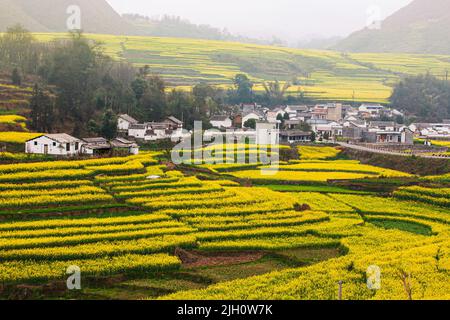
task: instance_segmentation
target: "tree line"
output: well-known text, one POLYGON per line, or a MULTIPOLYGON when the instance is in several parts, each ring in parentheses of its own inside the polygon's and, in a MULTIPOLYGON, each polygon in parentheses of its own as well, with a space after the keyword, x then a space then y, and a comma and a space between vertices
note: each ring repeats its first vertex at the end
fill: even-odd
POLYGON ((282 85, 277 81, 265 85, 265 92, 258 94, 254 92, 254 83, 244 74, 238 74, 233 80, 234 87, 227 90, 202 83, 196 85, 188 92, 170 88, 160 75, 153 73, 148 66, 137 68, 126 62, 114 60, 105 53, 101 45, 83 36, 82 32, 73 32, 65 39, 48 42, 39 42, 26 30, 19 25, 8 29, 0 39, 0 71, 10 74, 12 83, 19 85, 26 79, 34 85, 33 94, 30 102, 31 112, 31 128, 37 131, 46 132, 61 130, 80 136, 84 135, 101 134, 105 136, 112 136, 116 133, 111 131, 111 125, 117 114, 127 113, 142 121, 159 121, 171 114, 184 121, 186 129, 190 129, 195 119, 203 122, 205 128, 211 127, 208 120, 211 115, 233 111, 227 106, 257 102, 269 106, 292 102, 303 102, 304 97, 286 97, 288 84, 282 85))
POLYGON ((390 100, 391 104, 397 108, 406 112, 409 117, 410 122, 420 121, 421 122, 440 122, 444 119, 450 119, 450 82, 447 80, 441 80, 430 74, 423 75, 404 77, 395 87, 390 100))

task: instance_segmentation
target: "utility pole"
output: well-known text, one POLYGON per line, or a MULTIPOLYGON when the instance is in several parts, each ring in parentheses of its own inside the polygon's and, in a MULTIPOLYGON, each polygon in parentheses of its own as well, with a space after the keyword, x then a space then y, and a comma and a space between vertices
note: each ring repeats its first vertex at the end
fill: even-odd
POLYGON ((447 70, 446 69, 445 76, 445 81, 448 82, 448 75, 449 71, 447 70))
POLYGON ((339 287, 338 294, 338 300, 342 301, 340 300, 342 300, 342 296, 343 282, 341 279, 338 283, 339 287))

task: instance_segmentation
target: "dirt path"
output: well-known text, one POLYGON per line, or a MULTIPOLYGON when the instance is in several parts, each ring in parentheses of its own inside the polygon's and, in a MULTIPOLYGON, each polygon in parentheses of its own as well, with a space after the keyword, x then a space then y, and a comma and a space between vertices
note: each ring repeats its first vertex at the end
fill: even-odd
POLYGON ((256 261, 262 258, 266 253, 258 251, 227 252, 214 252, 212 253, 196 251, 188 251, 180 249, 177 249, 175 253, 180 259, 182 262, 184 267, 191 268, 231 265, 250 262, 256 261))

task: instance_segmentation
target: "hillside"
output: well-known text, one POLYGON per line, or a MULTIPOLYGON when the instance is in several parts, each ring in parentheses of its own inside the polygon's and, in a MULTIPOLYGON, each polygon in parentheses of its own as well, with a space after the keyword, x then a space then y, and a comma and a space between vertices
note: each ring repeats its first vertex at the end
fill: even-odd
POLYGON ((188 20, 175 16, 164 16, 158 19, 140 15, 138 14, 124 14, 122 16, 124 20, 135 28, 137 35, 157 37, 167 37, 186 38, 199 39, 214 40, 235 41, 253 43, 265 43, 264 41, 231 34, 227 30, 223 30, 207 25, 199 25, 192 23, 188 20))
MULTIPOLYGON (((392 86, 403 75, 412 75, 429 72, 441 78, 445 73, 446 69, 450 70, 450 56, 399 54, 344 54, 332 51, 306 50, 232 42, 174 38, 148 37, 132 37, 104 35, 87 35, 88 37, 104 44, 105 51, 116 59, 123 59, 138 66, 149 65, 152 72, 162 74, 169 85, 187 89, 200 82, 229 87, 233 78, 237 73, 247 73, 256 84, 255 89, 263 92, 262 82, 277 80, 294 82, 289 90, 292 95, 303 91, 307 96, 324 100, 337 100, 363 102, 379 102, 386 103, 392 91, 392 86)), ((45 41, 66 36, 64 34, 35 34, 36 38, 45 41)))
POLYGON ((335 49, 343 51, 358 52, 397 52, 420 53, 450 54, 450 18, 450 1, 446 0, 415 0, 409 5, 403 8, 389 17, 383 22, 380 30, 372 30, 366 29, 356 32, 338 44, 335 49))
POLYGON ((62 32, 67 31, 66 22, 69 16, 66 11, 69 6, 76 5, 80 7, 82 16, 82 29, 86 32, 116 34, 129 34, 134 32, 134 27, 123 20, 112 8, 105 0, 60 0, 56 1, 50 0, 39 0, 38 6, 35 0, 0 0, 0 5, 2 9, 0 12, 0 31, 5 31, 7 27, 17 24, 21 24, 31 31, 40 32, 62 32))

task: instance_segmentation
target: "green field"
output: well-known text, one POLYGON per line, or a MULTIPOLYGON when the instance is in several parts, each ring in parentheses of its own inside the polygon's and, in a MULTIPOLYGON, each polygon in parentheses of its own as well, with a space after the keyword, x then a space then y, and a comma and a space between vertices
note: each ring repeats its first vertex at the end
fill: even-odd
MULTIPOLYGON (((450 56, 401 54, 346 54, 330 51, 308 50, 228 42, 191 39, 102 35, 86 35, 90 38, 103 43, 105 52, 118 59, 129 61, 137 65, 149 65, 152 71, 163 75, 170 85, 188 89, 193 85, 202 82, 228 87, 236 73, 247 73, 256 84, 256 90, 263 90, 261 82, 272 80, 291 81, 295 78, 300 81, 289 89, 293 95, 303 91, 309 97, 332 101, 339 100, 366 102, 387 102, 392 90, 392 85, 403 75, 429 72, 439 77, 443 76, 450 67, 450 56)), ((63 34, 36 34, 36 38, 42 41, 47 41, 67 36, 63 34)))

